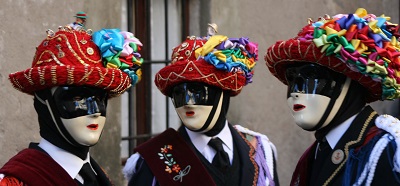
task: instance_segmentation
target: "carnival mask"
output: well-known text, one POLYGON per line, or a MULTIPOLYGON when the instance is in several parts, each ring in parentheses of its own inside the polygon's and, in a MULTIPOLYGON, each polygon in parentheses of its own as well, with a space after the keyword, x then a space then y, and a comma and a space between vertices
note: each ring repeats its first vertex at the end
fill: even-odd
POLYGON ((222 103, 223 97, 222 91, 219 89, 214 87, 199 83, 183 83, 174 87, 172 93, 171 97, 177 112, 184 125, 189 129, 196 132, 206 132, 210 130, 214 127, 221 112, 222 103))
POLYGON ((97 143, 100 137, 104 127, 106 118, 107 95, 105 91, 99 88, 87 87, 55 87, 50 90, 61 120, 63 125, 67 131, 77 143, 86 146, 91 146, 97 143))
POLYGON ((290 108, 296 124, 305 130, 312 131, 320 129, 329 124, 337 113, 347 93, 351 80, 340 74, 319 65, 313 64, 305 64, 295 67, 291 67, 286 70, 286 77, 288 84, 287 101, 290 108))

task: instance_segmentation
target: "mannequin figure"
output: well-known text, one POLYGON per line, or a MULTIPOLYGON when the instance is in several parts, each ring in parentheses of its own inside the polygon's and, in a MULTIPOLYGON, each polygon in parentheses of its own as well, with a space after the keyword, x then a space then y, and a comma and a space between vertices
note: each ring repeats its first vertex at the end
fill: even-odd
POLYGON ((230 38, 220 35, 213 35, 209 37, 199 37, 191 36, 173 50, 172 63, 166 66, 155 75, 155 84, 164 95, 171 97, 177 113, 183 124, 177 131, 169 129, 135 148, 135 153, 128 159, 124 172, 130 186, 139 185, 279 185, 276 167, 276 149, 266 136, 237 125, 233 126, 227 120, 226 115, 229 107, 230 97, 239 94, 242 88, 251 81, 254 66, 257 59, 257 44, 251 42, 246 38, 230 38))
POLYGON ((367 104, 379 100, 394 100, 400 97, 399 73, 398 56, 399 47, 398 40, 398 26, 389 22, 389 17, 370 15, 365 9, 360 8, 353 14, 340 14, 333 17, 325 16, 314 22, 310 19, 308 24, 293 38, 286 41, 280 41, 268 48, 265 57, 269 69, 274 76, 288 86, 287 101, 296 124, 306 131, 315 131, 316 141, 304 152, 297 165, 292 177, 291 185, 400 185, 399 138, 397 132, 400 128, 400 120, 388 115, 379 115, 367 104))
POLYGON ((207 29, 207 36, 210 37, 216 34, 217 32, 218 34, 218 28, 217 24, 213 23, 209 23, 207 29))
POLYGON ((85 12, 81 11, 77 13, 74 17, 76 18, 75 22, 70 23, 69 25, 71 28, 76 30, 85 29, 85 26, 87 17, 85 12))
POLYGON ((48 35, 37 48, 31 68, 26 70, 10 74, 9 78, 15 89, 34 96, 34 106, 38 116, 41 139, 39 143, 31 143, 28 148, 21 151, 7 162, 0 170, 0 185, 90 185, 112 185, 111 181, 103 170, 90 155, 89 151, 90 147, 96 145, 100 138, 106 123, 107 103, 108 99, 118 96, 137 83, 141 73, 140 68, 142 61, 139 56, 136 45, 142 45, 131 33, 121 32, 117 29, 105 29, 94 33, 90 30, 75 30, 65 25, 56 32, 48 30, 48 35), (113 47, 118 53, 109 52, 111 50, 103 47, 101 53, 99 48, 108 44, 113 47), (120 66, 114 64, 118 59, 120 66))

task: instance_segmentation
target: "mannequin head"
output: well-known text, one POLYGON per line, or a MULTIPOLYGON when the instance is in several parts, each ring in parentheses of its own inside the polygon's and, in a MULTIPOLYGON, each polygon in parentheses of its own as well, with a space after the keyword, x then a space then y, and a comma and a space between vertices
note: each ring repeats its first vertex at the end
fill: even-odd
POLYGON ((78 12, 77 13, 74 17, 76 18, 76 21, 75 22, 80 24, 85 25, 87 17, 86 13, 82 11, 78 12))
POLYGON ((222 129, 225 120, 226 112, 228 108, 229 96, 225 95, 228 99, 224 99, 224 95, 223 91, 219 88, 207 85, 203 83, 192 82, 182 83, 178 85, 173 88, 171 96, 178 115, 187 129, 197 132, 206 133, 213 129, 215 130, 220 128, 222 129))
POLYGON ((322 128, 328 125, 333 119, 335 117, 345 98, 349 88, 351 80, 345 76, 320 65, 308 63, 303 63, 292 67, 288 67, 286 71, 286 79, 288 83, 287 101, 290 108, 296 124, 305 130, 314 131, 322 128))

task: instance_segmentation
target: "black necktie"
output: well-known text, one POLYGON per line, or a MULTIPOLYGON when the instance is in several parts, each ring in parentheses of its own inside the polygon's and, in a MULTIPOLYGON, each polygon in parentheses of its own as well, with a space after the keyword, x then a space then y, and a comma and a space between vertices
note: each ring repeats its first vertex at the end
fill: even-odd
POLYGON ((96 176, 91 167, 89 163, 85 163, 79 172, 79 175, 83 178, 84 182, 83 186, 98 186, 97 180, 96 176))
POLYGON ((216 150, 216 154, 213 159, 212 162, 212 164, 216 167, 223 173, 227 170, 230 165, 229 157, 228 154, 224 151, 223 147, 223 143, 221 139, 217 137, 218 138, 213 138, 209 141, 208 145, 215 149, 216 150))
MULTIPOLYGON (((320 173, 323 172, 323 166, 326 161, 329 161, 330 154, 332 150, 327 140, 325 138, 321 140, 320 140, 316 150, 316 157, 313 163, 312 167, 311 176, 311 180, 312 180, 316 181, 319 176, 320 173)), ((313 185, 312 183, 311 185, 313 185)))

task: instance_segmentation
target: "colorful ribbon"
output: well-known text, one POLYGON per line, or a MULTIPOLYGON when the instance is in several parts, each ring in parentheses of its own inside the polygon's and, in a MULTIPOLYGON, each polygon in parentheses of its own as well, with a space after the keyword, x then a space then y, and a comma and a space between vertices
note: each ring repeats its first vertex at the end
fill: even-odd
POLYGON ((309 25, 309 27, 306 27, 299 33, 298 40, 312 40, 317 47, 327 56, 335 56, 348 65, 350 69, 370 77, 375 81, 381 82, 382 90, 382 100, 391 100, 400 98, 400 63, 399 57, 400 55, 400 45, 398 39, 400 35, 398 33, 399 26, 388 22, 390 18, 383 15, 379 17, 372 14, 368 14, 365 9, 359 7, 354 14, 339 14, 327 19, 322 19, 309 25))
POLYGON ((217 69, 229 72, 243 72, 246 79, 246 84, 251 83, 253 75, 253 69, 258 59, 258 44, 256 43, 250 42, 248 38, 243 37, 239 38, 228 38, 227 36, 219 35, 215 35, 210 37, 204 45, 195 51, 196 58, 202 58, 209 63, 215 66, 217 69))
POLYGON ((92 34, 92 39, 99 48, 101 52, 103 59, 104 66, 108 68, 117 68, 128 74, 131 79, 132 85, 134 85, 141 80, 141 74, 140 67, 143 62, 143 60, 138 52, 142 44, 132 33, 124 31, 122 32, 118 29, 103 29, 92 34))

